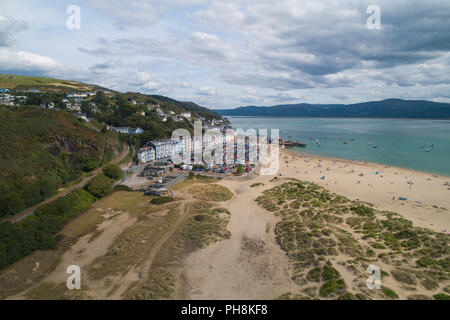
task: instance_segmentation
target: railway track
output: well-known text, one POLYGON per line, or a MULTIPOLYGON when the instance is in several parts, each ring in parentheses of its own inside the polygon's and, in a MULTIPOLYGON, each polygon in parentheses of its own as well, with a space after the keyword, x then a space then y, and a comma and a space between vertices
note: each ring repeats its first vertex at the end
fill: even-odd
MULTIPOLYGON (((98 168, 91 172, 88 176, 84 177, 81 181, 76 184, 71 186, 63 191, 62 191, 55 195, 37 204, 32 207, 25 210, 8 219, 4 220, 3 222, 15 223, 20 221, 26 217, 34 213, 36 209, 43 205, 47 204, 59 198, 64 196, 70 192, 78 188, 82 187, 93 178, 102 172, 103 166, 98 168)), ((124 142, 124 147, 122 153, 111 162, 118 163, 128 155, 129 149, 129 145, 124 142)))

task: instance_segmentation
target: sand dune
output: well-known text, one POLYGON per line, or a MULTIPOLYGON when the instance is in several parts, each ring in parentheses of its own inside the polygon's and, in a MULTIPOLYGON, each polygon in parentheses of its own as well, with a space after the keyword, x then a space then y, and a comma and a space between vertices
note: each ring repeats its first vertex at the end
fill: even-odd
POLYGON ((372 203, 380 209, 397 212, 412 221, 415 225, 427 228, 439 232, 450 229, 450 178, 417 171, 377 164, 344 160, 330 159, 301 155, 290 152, 282 151, 280 161, 280 173, 285 176, 313 182, 333 192, 347 197, 352 200, 359 200, 372 203), (405 197, 407 201, 399 200, 398 197, 405 197))

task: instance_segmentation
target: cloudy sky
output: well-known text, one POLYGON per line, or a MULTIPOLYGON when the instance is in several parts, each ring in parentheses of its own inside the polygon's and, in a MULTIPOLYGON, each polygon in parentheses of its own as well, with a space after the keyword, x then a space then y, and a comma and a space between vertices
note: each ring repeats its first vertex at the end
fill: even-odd
POLYGON ((130 91, 164 95, 181 100, 190 100, 211 108, 231 108, 246 105, 266 105, 303 102, 316 103, 349 103, 388 98, 423 99, 450 102, 450 0, 270 0, 72 0, 0 0, 0 73, 49 76, 97 84, 123 92, 130 91), (369 15, 366 8, 371 5, 378 5, 381 13, 381 29, 369 29, 366 22, 369 15), (66 24, 71 15, 66 12, 70 4, 80 7, 80 29, 69 29, 66 24))

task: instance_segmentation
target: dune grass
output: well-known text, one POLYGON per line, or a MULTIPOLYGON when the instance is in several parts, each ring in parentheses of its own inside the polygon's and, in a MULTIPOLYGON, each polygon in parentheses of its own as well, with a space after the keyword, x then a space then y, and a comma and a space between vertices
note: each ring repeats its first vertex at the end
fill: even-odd
POLYGON ((227 188, 223 186, 216 184, 209 184, 207 185, 194 185, 188 190, 196 199, 206 201, 210 201, 219 202, 231 200, 234 194, 227 188))
MULTIPOLYGON (((334 194, 315 184, 306 184, 297 180, 291 181, 265 191, 256 200, 259 205, 282 219, 275 227, 276 239, 281 248, 286 252, 292 264, 292 280, 302 287, 317 283, 321 284, 319 291, 314 293, 324 298, 336 298, 345 293, 346 285, 343 278, 327 279, 320 277, 323 268, 330 260, 333 266, 342 265, 357 282, 353 284, 356 288, 355 296, 373 298, 398 298, 399 294, 386 290, 368 290, 364 280, 368 277, 366 270, 370 263, 390 271, 393 281, 397 282, 399 287, 409 291, 403 294, 413 295, 414 291, 425 290, 433 291, 450 280, 450 252, 448 235, 438 233, 422 228, 416 227, 408 220, 395 213, 378 210, 372 205, 350 200, 344 197, 334 194)), ((389 274, 384 271, 382 280, 389 274)))

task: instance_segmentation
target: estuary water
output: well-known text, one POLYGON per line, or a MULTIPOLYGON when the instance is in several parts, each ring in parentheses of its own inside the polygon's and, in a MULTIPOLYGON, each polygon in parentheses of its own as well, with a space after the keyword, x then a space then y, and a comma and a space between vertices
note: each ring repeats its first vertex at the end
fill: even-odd
POLYGON ((306 148, 293 147, 294 151, 328 157, 374 162, 412 169, 443 175, 450 177, 450 121, 446 120, 381 119, 343 118, 282 118, 254 117, 227 117, 234 129, 241 128, 245 130, 250 128, 257 129, 279 129, 281 138, 302 141, 308 143, 306 148))

